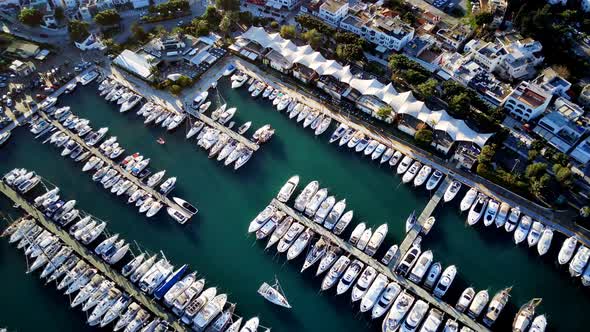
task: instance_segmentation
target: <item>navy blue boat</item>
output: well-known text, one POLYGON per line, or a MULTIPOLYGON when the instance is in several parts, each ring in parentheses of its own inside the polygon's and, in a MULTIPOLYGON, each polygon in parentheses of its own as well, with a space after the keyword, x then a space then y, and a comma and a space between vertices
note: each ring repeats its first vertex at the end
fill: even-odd
POLYGON ((155 298, 159 300, 160 299, 165 295, 172 286, 180 280, 188 269, 188 265, 186 264, 179 268, 174 272, 157 288, 156 289, 153 294, 155 298))

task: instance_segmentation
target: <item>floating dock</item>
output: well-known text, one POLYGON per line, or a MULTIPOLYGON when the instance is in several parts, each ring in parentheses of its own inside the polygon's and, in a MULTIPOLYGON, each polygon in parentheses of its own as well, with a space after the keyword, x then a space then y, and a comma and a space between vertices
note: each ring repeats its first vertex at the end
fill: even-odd
POLYGON ((414 225, 406 235, 393 259, 392 259, 389 266, 392 270, 398 263, 399 259, 405 255, 421 232, 423 227, 423 223, 431 216, 441 200, 445 192, 452 181, 447 175, 442 181, 435 193, 431 198, 426 206, 422 211, 414 225))
POLYGON ((8 186, 0 181, 0 190, 5 196, 11 200, 48 230, 60 238, 64 243, 72 248, 79 256, 92 265, 106 277, 114 281, 121 290, 125 291, 136 301, 156 316, 166 320, 171 323, 175 331, 190 331, 186 327, 182 325, 177 321, 177 317, 168 312, 154 301, 136 288, 132 283, 109 265, 94 255, 92 251, 88 249, 76 240, 66 231, 58 227, 51 221, 47 219, 43 213, 33 206, 8 186))
POLYGON ((166 196, 151 188, 146 185, 137 178, 125 170, 117 163, 103 154, 98 148, 89 146, 86 143, 83 139, 66 128, 56 120, 49 118, 46 114, 40 113, 43 118, 48 121, 57 128, 72 138, 86 150, 90 151, 94 155, 98 157, 111 167, 115 169, 124 177, 148 193, 154 198, 179 211, 183 211, 183 209, 177 204, 166 196))
POLYGON ((346 252, 362 261, 365 265, 369 265, 385 275, 391 280, 398 282, 404 288, 415 294, 419 297, 428 302, 431 307, 436 307, 446 314, 450 318, 452 318, 460 322, 464 325, 478 332, 489 331, 487 328, 468 317, 466 314, 458 312, 450 305, 440 299, 436 298, 425 290, 407 279, 396 274, 390 269, 354 246, 323 227, 319 224, 308 219, 285 204, 273 199, 270 204, 292 217, 297 221, 315 232, 315 233, 337 245, 346 252))
POLYGON ((190 111, 185 111, 190 115, 204 122, 207 126, 212 127, 226 134, 235 140, 244 145, 253 151, 257 151, 259 149, 259 145, 218 122, 205 115, 198 112, 190 111))

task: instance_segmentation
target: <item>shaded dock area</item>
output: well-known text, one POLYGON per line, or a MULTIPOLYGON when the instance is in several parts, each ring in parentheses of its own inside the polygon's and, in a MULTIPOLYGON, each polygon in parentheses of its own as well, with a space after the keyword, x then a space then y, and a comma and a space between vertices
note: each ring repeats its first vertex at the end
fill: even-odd
POLYGON ((139 290, 127 279, 105 262, 94 255, 93 252, 81 244, 66 231, 58 227, 51 221, 46 218, 44 214, 19 195, 19 194, 2 182, 0 182, 0 190, 7 198, 11 200, 32 217, 36 219, 43 227, 60 238, 63 243, 71 247, 75 253, 97 269, 101 274, 115 282, 120 289, 130 295, 131 297, 154 315, 171 323, 175 331, 188 331, 188 329, 182 325, 176 320, 177 318, 139 290))
POLYGON ((93 146, 88 146, 84 140, 64 126, 56 120, 49 118, 45 113, 40 113, 43 118, 50 123, 73 139, 85 149, 105 162, 105 164, 110 166, 111 168, 116 169, 119 174, 150 194, 155 199, 161 201, 164 205, 172 207, 178 211, 182 211, 182 208, 177 204, 166 196, 154 189, 149 187, 139 179, 128 172, 117 163, 103 154, 99 149, 93 146))
POLYGON ((309 228, 322 237, 336 245, 348 254, 354 256, 360 260, 366 265, 370 265, 380 273, 385 275, 391 280, 398 282, 402 287, 415 294, 428 303, 431 307, 435 307, 445 313, 448 317, 456 320, 467 326, 475 331, 489 331, 487 328, 473 320, 466 315, 457 311, 451 306, 445 302, 433 296, 425 290, 407 279, 394 273, 393 270, 384 265, 346 241, 326 229, 321 225, 310 220, 294 210, 285 204, 273 199, 270 204, 292 217, 298 222, 309 228))

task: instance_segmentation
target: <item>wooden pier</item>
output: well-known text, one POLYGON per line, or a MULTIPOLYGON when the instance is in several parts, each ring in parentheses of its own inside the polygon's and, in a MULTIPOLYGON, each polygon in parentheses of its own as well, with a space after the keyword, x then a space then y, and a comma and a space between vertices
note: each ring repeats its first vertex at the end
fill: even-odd
POLYGON ((105 262, 93 254, 93 252, 81 244, 66 231, 60 228, 54 223, 46 218, 44 214, 24 199, 10 187, 0 181, 0 190, 5 196, 11 200, 32 217, 36 219, 42 226, 60 238, 63 243, 69 246, 82 258, 87 262, 95 267, 101 274, 115 282, 120 289, 130 295, 137 302, 156 316, 170 322, 176 331, 190 331, 186 327, 182 325, 177 321, 177 317, 167 311, 160 305, 147 296, 127 279, 105 262))
POLYGON ((448 317, 456 320, 467 326, 475 331, 481 332, 489 330, 482 325, 473 320, 463 313, 461 313, 445 302, 433 296, 428 292, 419 286, 405 278, 396 274, 390 269, 354 246, 326 229, 319 224, 308 219, 285 204, 273 198, 271 205, 293 217, 296 221, 311 229, 320 236, 338 246, 344 251, 362 261, 365 265, 369 265, 376 269, 376 271, 385 275, 391 280, 398 282, 402 287, 416 295, 428 303, 431 307, 435 307, 445 313, 448 317))
MULTIPOLYGON (((188 115, 196 118, 204 122, 207 126, 212 127, 226 134, 240 143, 241 143, 253 151, 257 151, 259 149, 259 145, 234 131, 207 116, 196 111, 191 109, 190 105, 184 105, 183 111, 188 115)), ((110 78, 114 80, 123 85, 137 94, 144 97, 150 101, 165 108, 167 110, 176 114, 181 112, 173 108, 172 109, 159 100, 154 98, 145 97, 145 93, 138 92, 136 88, 128 81, 119 79, 119 77, 113 78, 111 75, 110 78)))
POLYGON ((399 263, 399 259, 405 255, 421 232, 423 227, 423 223, 431 216, 438 205, 449 185, 451 184, 452 180, 447 176, 442 181, 435 193, 430 200, 417 219, 417 221, 407 234, 400 246, 396 254, 388 266, 393 269, 399 263))
POLYGON ((205 115, 201 113, 192 111, 186 111, 189 115, 194 117, 204 122, 207 126, 212 127, 229 136, 233 139, 244 145, 253 151, 257 151, 259 149, 259 145, 243 136, 239 134, 233 130, 225 126, 205 115))
POLYGON ((148 193, 155 199, 159 200, 165 205, 172 207, 180 212, 184 210, 177 204, 166 196, 154 189, 149 187, 136 177, 124 169, 116 162, 106 156, 96 147, 87 145, 83 139, 71 131, 56 120, 49 118, 45 113, 40 113, 43 118, 61 131, 65 133, 71 138, 72 138, 86 150, 91 152, 94 155, 98 157, 111 167, 117 170, 119 174, 129 180, 134 184, 148 193))

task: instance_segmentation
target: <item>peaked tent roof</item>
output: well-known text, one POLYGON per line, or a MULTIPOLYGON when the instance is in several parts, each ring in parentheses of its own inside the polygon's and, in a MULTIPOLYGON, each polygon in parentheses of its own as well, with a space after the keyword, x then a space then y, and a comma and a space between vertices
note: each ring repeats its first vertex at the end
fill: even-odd
POLYGON ((270 34, 260 27, 251 27, 239 37, 257 43, 266 48, 271 48, 282 55, 293 64, 298 63, 316 71, 320 76, 329 75, 357 90, 363 95, 374 96, 391 106, 397 113, 406 114, 426 123, 435 129, 447 132, 454 141, 467 141, 472 142, 482 147, 493 134, 480 134, 472 129, 462 120, 453 118, 444 110, 432 111, 421 101, 416 100, 410 91, 398 93, 391 83, 385 85, 375 79, 367 80, 356 78, 351 72, 349 66, 343 66, 335 60, 328 60, 319 53, 313 50, 309 45, 297 46, 292 42, 283 38, 277 33, 270 34))

